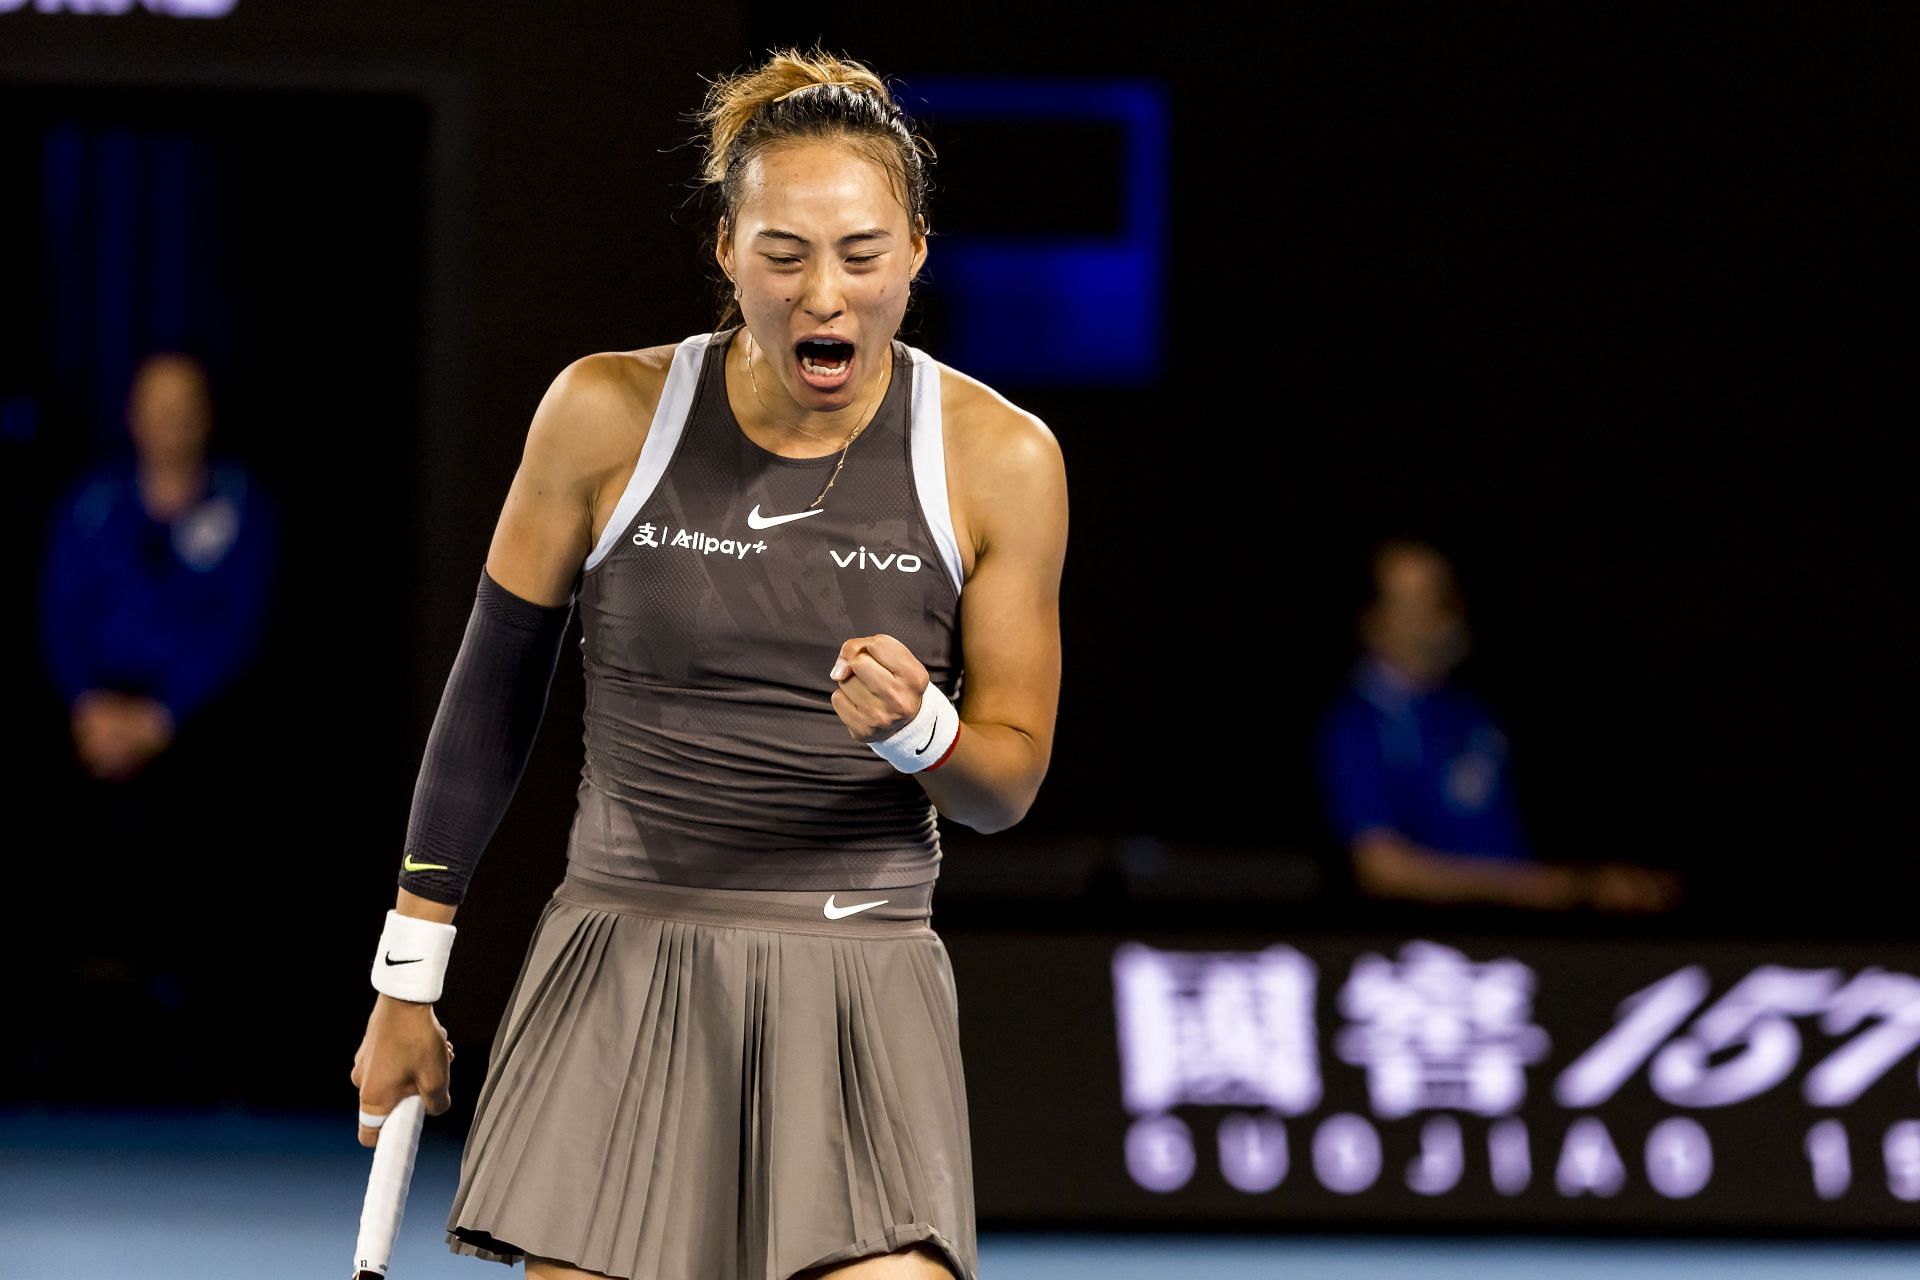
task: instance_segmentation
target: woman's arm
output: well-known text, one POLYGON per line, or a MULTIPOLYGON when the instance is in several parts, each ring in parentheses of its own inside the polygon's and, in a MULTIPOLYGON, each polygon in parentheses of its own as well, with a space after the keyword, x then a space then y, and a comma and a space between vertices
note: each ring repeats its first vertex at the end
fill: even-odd
MULTIPOLYGON (((540 605, 554 606, 570 602, 576 578, 637 459, 653 406, 645 401, 647 363, 663 374, 659 361, 628 355, 594 355, 574 362, 555 379, 533 416, 521 462, 513 480, 491 542, 486 567, 496 582, 516 595, 540 605)), ((657 401, 658 381, 650 387, 657 401)))
POLYGON ((1059 593, 1067 537, 1068 507, 1064 461, 1057 441, 1044 423, 979 389, 966 419, 955 418, 958 490, 976 560, 962 592, 960 608, 965 670, 959 707, 962 732, 945 764, 913 774, 942 815, 982 832, 996 832, 1017 824, 1031 806, 1050 762, 1061 676, 1059 593))
MULTIPOLYGON (((658 394, 658 378, 672 352, 590 356, 569 366, 552 384, 533 417, 522 458, 499 519, 472 615, 431 732, 416 789, 394 910, 386 936, 403 942, 400 958, 383 945, 374 968, 392 960, 396 976, 436 968, 420 992, 402 981, 398 998, 382 984, 351 1074, 363 1112, 384 1116, 408 1093, 421 1094, 431 1115, 449 1108, 448 1068, 454 1054, 430 1002, 450 945, 450 926, 470 874, 514 791, 532 746, 581 567, 634 464, 658 394)), ((378 1130, 361 1123, 361 1145, 374 1146, 378 1130)))
POLYGON ((533 417, 522 456, 495 531, 468 629, 447 684, 416 784, 395 911, 440 920, 440 912, 426 915, 422 902, 449 909, 457 904, 521 777, 537 731, 580 569, 638 454, 651 408, 636 399, 646 384, 643 355, 592 355, 569 366, 552 384, 533 417))

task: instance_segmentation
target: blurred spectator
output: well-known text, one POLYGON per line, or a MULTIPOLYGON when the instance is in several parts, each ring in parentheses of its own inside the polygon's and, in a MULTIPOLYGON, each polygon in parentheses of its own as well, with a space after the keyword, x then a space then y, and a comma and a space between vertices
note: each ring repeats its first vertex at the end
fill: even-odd
POLYGON ((148 1055, 129 1073, 123 1045, 174 1042, 217 1046, 245 1031, 234 1021, 233 928, 182 927, 176 904, 216 900, 232 881, 235 845, 262 829, 249 806, 265 805, 255 715, 238 686, 263 645, 279 551, 276 508, 243 465, 209 456, 212 403, 204 370, 188 356, 159 353, 138 366, 126 404, 134 457, 84 474, 55 509, 41 583, 40 635, 52 683, 65 711, 72 762, 41 801, 48 818, 41 842, 51 855, 21 860, 30 900, 54 903, 69 897, 72 873, 87 877, 83 917, 51 908, 29 924, 28 962, 42 997, 26 1022, 25 1068, 30 1091, 62 1097, 121 1096, 145 1089, 154 1097, 234 1096, 239 1084, 222 1055, 148 1055))
POLYGON ((1322 783, 1332 826, 1351 854, 1357 884, 1369 896, 1440 903, 1489 903, 1544 910, 1590 907, 1616 911, 1668 910, 1678 898, 1678 882, 1670 875, 1624 864, 1573 866, 1540 862, 1530 849, 1515 803, 1510 778, 1507 737, 1489 706, 1450 681, 1470 645, 1464 600, 1451 564, 1436 550, 1419 542, 1394 540, 1377 547, 1372 560, 1373 593, 1358 622, 1365 655, 1323 723, 1318 746, 1322 783))
POLYGON ((241 674, 259 647, 270 600, 278 526, 273 507, 243 467, 207 457, 212 407, 204 373, 194 360, 174 353, 150 356, 137 370, 127 406, 135 459, 85 476, 56 514, 43 580, 42 641, 57 690, 69 711, 74 753, 87 772, 99 779, 125 782, 169 748, 183 727, 241 674))

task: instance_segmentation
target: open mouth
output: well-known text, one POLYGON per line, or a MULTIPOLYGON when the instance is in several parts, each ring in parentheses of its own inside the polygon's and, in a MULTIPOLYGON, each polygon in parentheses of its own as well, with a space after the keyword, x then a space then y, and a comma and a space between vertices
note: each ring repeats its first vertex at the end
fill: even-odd
POLYGON ((823 390, 832 390, 844 385, 850 376, 855 356, 854 343, 839 340, 811 338, 802 340, 795 345, 796 360, 803 379, 812 387, 823 390))

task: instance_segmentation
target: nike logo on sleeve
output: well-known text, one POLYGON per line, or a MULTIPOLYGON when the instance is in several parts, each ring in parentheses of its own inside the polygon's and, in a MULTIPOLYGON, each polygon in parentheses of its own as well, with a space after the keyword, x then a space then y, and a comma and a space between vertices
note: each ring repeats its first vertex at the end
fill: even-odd
POLYGON ((443 864, 415 863, 410 853, 403 857, 403 870, 410 872, 450 869, 443 864))

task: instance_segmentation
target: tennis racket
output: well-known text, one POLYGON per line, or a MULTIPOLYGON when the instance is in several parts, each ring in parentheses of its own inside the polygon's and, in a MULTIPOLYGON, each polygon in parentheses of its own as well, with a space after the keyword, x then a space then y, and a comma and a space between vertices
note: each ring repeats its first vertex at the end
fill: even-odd
POLYGON ((378 1280, 386 1275, 400 1224, 425 1116, 423 1099, 418 1093, 403 1098, 392 1110, 379 1131, 360 1220, 353 1280, 378 1280))

